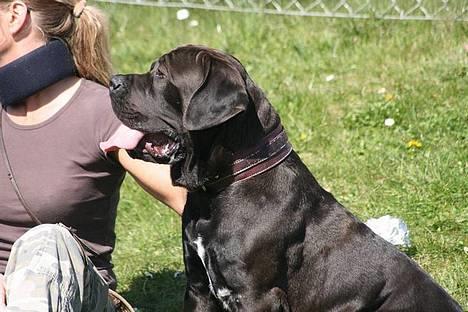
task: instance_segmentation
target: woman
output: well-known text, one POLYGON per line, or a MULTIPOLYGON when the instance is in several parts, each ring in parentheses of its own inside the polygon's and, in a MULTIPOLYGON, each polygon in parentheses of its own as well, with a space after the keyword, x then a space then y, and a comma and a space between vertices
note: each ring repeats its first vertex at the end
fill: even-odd
POLYGON ((186 193, 184 189, 172 186, 167 166, 151 164, 130 158, 124 150, 118 150, 112 155, 103 154, 98 143, 108 140, 121 124, 113 114, 106 86, 109 80, 111 71, 105 23, 98 9, 86 5, 86 0, 0 0, 0 75, 3 69, 14 70, 4 81, 12 81, 16 69, 31 73, 34 78, 8 88, 0 86, 0 93, 20 94, 18 103, 2 103, 1 126, 0 130, 14 177, 29 209, 29 214, 8 178, 8 165, 0 160, 0 309, 46 311, 66 310, 101 311, 108 309, 107 287, 115 288, 116 280, 112 270, 111 257, 115 241, 114 224, 120 188, 126 169, 143 188, 181 215, 185 203, 186 193), (51 42, 55 37, 69 45, 77 72, 55 82, 47 80, 46 86, 39 88, 36 83, 54 76, 60 68, 53 59, 35 60, 52 48, 51 42), (35 66, 43 66, 46 61, 50 68, 39 73, 34 72, 35 66), (24 60, 32 62, 29 68, 24 68, 24 60))

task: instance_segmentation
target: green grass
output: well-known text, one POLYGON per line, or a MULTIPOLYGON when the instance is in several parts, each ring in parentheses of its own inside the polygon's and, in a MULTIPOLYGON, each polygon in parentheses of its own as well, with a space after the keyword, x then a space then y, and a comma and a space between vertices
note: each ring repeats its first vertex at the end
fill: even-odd
MULTIPOLYGON (((111 18, 113 61, 118 72, 145 72, 155 58, 173 48, 186 43, 202 44, 228 51, 241 60, 254 80, 262 87, 281 116, 295 149, 322 185, 362 220, 387 214, 404 219, 408 225, 413 247, 407 252, 468 310, 468 219, 467 208, 468 184, 467 180, 468 158, 468 53, 463 47, 468 41, 468 27, 467 23, 387 21, 288 17, 200 11, 191 11, 190 20, 180 21, 175 19, 176 10, 117 5, 101 5, 111 18), (415 139, 422 143, 422 147, 407 148, 407 141, 415 139), (395 126, 384 126, 384 118, 394 118, 395 126), (187 26, 192 18, 200 22, 198 27, 187 26), (329 75, 334 75, 334 80, 326 81, 329 75)), ((122 191, 117 223, 117 244, 114 259, 115 267, 120 281, 119 290, 136 306, 145 311, 181 311, 184 282, 184 277, 174 277, 175 273, 183 270, 179 217, 141 191, 131 178, 127 178, 122 191)))

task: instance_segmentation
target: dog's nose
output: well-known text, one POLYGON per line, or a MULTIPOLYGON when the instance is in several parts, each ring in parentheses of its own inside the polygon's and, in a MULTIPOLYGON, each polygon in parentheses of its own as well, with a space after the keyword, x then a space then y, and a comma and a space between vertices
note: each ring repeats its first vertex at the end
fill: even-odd
POLYGON ((110 83, 109 88, 111 92, 118 92, 123 90, 125 85, 125 77, 122 75, 116 75, 112 77, 110 83))

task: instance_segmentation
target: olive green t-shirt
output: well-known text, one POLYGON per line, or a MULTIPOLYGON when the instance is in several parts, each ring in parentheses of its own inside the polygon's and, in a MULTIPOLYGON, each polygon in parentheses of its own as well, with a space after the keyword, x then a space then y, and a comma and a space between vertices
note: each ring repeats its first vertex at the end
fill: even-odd
MULTIPOLYGON (((105 279, 111 284, 115 283, 111 261, 111 256, 115 243, 115 226, 116 210, 119 199, 119 189, 125 174, 123 168, 105 155, 99 147, 99 143, 108 139, 120 125, 112 110, 108 90, 99 84, 83 79, 78 90, 68 103, 49 119, 36 125, 26 126, 16 124, 3 112, 2 117, 2 129, 7 152, 16 181, 27 203, 42 223, 62 223, 77 230, 77 235, 91 246, 98 256, 90 255, 91 259, 105 279)), ((4 162, 0 158, 0 273, 4 273, 7 262, 13 243, 30 228, 36 225, 21 204, 8 178, 4 162)))

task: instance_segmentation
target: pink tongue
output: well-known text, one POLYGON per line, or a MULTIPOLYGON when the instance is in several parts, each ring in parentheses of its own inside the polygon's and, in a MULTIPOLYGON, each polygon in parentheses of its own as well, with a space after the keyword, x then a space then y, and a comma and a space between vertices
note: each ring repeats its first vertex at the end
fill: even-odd
POLYGON ((100 143, 100 147, 105 153, 109 152, 114 151, 120 148, 130 150, 135 148, 140 140, 143 138, 144 134, 142 132, 128 128, 128 127, 122 124, 110 138, 106 141, 100 143))

